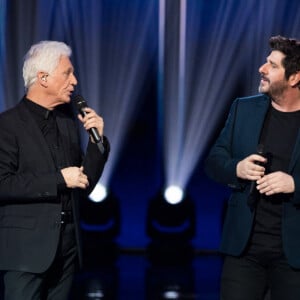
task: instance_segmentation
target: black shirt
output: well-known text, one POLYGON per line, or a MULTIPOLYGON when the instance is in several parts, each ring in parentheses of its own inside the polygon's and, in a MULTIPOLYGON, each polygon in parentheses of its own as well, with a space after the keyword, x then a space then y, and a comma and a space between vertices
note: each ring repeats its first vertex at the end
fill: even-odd
MULTIPOLYGON (((264 145, 264 153, 267 158, 266 173, 281 171, 287 173, 292 153, 300 126, 300 111, 290 112, 283 112, 275 110, 271 105, 266 117, 261 134, 260 143, 264 145)), ((261 195, 257 202, 256 212, 252 238, 250 245, 249 252, 253 254, 267 254, 282 255, 281 225, 282 209, 282 203, 289 200, 290 194, 279 193, 272 196, 261 195)))
POLYGON ((44 137, 49 148, 57 171, 56 171, 58 194, 58 200, 62 201, 63 210, 71 210, 70 198, 69 193, 67 189, 65 181, 62 175, 60 170, 66 166, 66 160, 64 156, 66 154, 62 150, 60 136, 56 121, 56 114, 57 114, 55 110, 49 110, 28 99, 25 98, 25 102, 27 107, 30 111, 34 119, 38 125, 41 130, 44 137))

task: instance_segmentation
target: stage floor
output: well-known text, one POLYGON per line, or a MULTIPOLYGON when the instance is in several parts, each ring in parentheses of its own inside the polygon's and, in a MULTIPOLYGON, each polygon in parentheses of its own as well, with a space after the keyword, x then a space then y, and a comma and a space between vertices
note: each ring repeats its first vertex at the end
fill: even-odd
MULTIPOLYGON (((220 272, 222 264, 222 258, 216 254, 205 253, 195 254, 187 259, 180 257, 170 259, 166 257, 158 258, 150 258, 146 252, 140 251, 118 251, 117 256, 114 252, 104 255, 100 250, 99 253, 94 253, 86 257, 85 266, 81 271, 76 274, 70 300, 148 300, 179 299, 219 300, 219 284, 220 272)), ((4 300, 1 296, 3 291, 3 286, 1 281, 0 288, 0 300, 4 300)))
POLYGON ((191 259, 183 261, 180 260, 174 261, 151 259, 144 253, 133 253, 127 252, 119 255, 114 261, 108 260, 107 263, 95 262, 90 261, 89 266, 77 274, 74 285, 73 294, 70 300, 86 300, 90 299, 99 300, 105 299, 110 300, 143 300, 178 299, 182 300, 186 299, 219 300, 219 288, 220 274, 222 263, 222 258, 216 254, 195 254, 191 259))

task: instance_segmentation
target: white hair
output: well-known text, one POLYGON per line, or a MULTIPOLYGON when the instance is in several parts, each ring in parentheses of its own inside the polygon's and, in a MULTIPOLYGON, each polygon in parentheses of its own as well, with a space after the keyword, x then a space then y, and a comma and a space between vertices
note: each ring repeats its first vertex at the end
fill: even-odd
POLYGON ((24 85, 27 90, 36 80, 38 72, 44 72, 49 74, 54 71, 58 64, 61 56, 65 56, 70 57, 72 53, 71 48, 63 42, 53 41, 43 41, 31 46, 24 59, 23 72, 24 85))

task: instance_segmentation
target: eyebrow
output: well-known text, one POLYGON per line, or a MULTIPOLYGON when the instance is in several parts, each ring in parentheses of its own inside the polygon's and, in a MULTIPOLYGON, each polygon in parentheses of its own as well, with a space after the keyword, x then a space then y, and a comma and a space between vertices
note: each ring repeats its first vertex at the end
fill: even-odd
POLYGON ((273 65, 279 66, 281 65, 277 63, 268 57, 267 58, 267 62, 268 62, 273 65))
POLYGON ((64 71, 68 73, 73 73, 74 72, 74 68, 73 67, 69 67, 69 68, 64 71))

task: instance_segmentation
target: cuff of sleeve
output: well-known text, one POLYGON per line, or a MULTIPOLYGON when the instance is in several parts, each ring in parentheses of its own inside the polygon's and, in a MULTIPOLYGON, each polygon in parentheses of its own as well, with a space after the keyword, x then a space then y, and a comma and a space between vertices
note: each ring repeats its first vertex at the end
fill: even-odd
POLYGON ((57 179, 57 183, 58 191, 61 191, 66 189, 66 184, 64 179, 60 171, 57 171, 56 175, 57 179))
MULTIPOLYGON (((107 160, 110 150, 110 145, 109 141, 106 136, 103 136, 102 142, 101 142, 104 148, 104 153, 102 153, 105 159, 106 160, 107 160)), ((97 149, 97 150, 93 150, 91 151, 96 151, 98 152, 97 146, 97 144, 92 142, 93 141, 89 140, 88 147, 88 149, 97 149), (92 148, 89 148, 90 147, 92 148)))
POLYGON ((108 140, 106 136, 103 136, 103 141, 102 142, 106 152, 109 153, 110 151, 110 145, 108 140))

